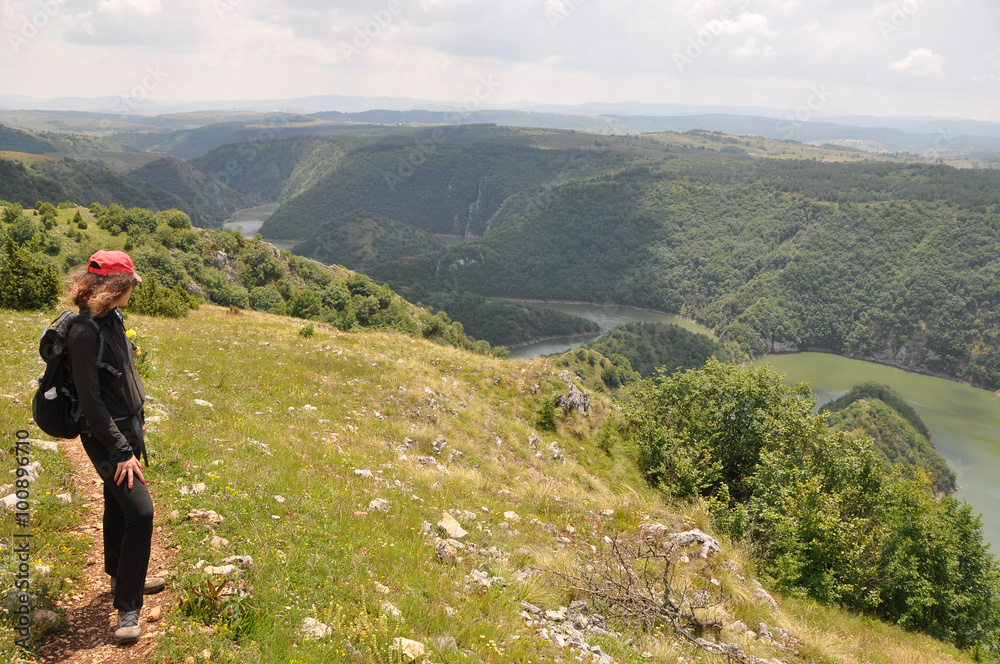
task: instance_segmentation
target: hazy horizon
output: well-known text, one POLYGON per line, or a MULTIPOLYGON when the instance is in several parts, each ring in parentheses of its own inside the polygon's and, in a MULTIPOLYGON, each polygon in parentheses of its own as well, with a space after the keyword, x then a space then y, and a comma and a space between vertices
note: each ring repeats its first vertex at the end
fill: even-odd
POLYGON ((142 100, 279 100, 331 95, 414 99, 471 109, 590 104, 657 104, 762 108, 807 119, 848 115, 924 117, 1000 121, 1000 48, 993 37, 1000 29, 1000 8, 987 0, 964 0, 957 6, 917 0, 819 0, 681 0, 667 6, 647 0, 627 0, 613 5, 592 0, 517 0, 501 4, 455 0, 379 0, 362 6, 338 1, 196 0, 0 0, 0 26, 6 36, 0 70, 7 94, 46 98, 116 98, 136 108, 142 100))

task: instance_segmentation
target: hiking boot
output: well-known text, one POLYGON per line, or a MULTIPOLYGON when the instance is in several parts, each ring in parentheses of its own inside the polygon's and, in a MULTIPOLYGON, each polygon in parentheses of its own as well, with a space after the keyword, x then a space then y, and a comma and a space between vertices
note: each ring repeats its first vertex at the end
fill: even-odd
MULTIPOLYGON (((158 577, 146 577, 144 585, 143 594, 147 595, 157 593, 161 591, 165 588, 165 579, 158 577)), ((110 577, 110 588, 112 593, 114 593, 116 586, 116 577, 110 577)))
POLYGON ((133 643, 139 640, 140 632, 141 631, 139 623, 140 609, 130 611, 119 611, 117 628, 114 635, 116 644, 124 644, 133 643))

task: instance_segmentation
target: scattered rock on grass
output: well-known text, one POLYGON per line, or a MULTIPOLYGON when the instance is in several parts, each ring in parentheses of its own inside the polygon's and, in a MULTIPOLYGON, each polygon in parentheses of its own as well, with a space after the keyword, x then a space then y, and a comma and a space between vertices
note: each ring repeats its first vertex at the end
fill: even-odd
POLYGON ((457 560, 457 549, 446 540, 438 539, 435 545, 435 557, 439 562, 451 564, 455 563, 457 560))
POLYGON ((305 637, 311 639, 322 639, 332 635, 332 628, 312 617, 307 617, 303 619, 302 632, 305 637))
POLYGON ((713 537, 705 533, 699 529, 694 529, 670 535, 666 543, 669 545, 681 547, 693 545, 700 545, 698 553, 701 558, 706 559, 717 553, 720 553, 722 549, 718 541, 713 537))
POLYGON ((401 653, 408 660, 413 661, 425 654, 425 644, 414 640, 399 637, 393 639, 392 649, 401 653))
POLYGON ((392 603, 388 601, 382 602, 381 608, 384 613, 402 622, 403 622, 403 617, 401 611, 392 603))
POLYGON ((453 516, 443 511, 441 520, 437 524, 449 537, 457 540, 461 540, 468 536, 468 532, 464 530, 458 521, 453 516))
POLYGON ((438 650, 442 653, 448 653, 457 652, 458 649, 456 641, 454 637, 439 637, 437 640, 438 650))
POLYGON ((195 509, 188 513, 187 517, 196 520, 200 520, 210 524, 217 524, 223 522, 224 518, 213 510, 207 509, 195 509))
POLYGON ((753 580, 754 586, 754 597, 761 603, 775 611, 779 610, 778 604, 774 599, 763 587, 756 579, 753 580))

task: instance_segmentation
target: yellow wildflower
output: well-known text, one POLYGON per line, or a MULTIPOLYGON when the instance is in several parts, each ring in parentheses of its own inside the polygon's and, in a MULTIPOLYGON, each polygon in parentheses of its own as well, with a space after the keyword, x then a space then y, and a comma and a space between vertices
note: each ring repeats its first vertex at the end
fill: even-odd
POLYGON ((134 329, 130 329, 126 331, 126 336, 130 339, 134 338, 137 334, 135 330, 134 329))

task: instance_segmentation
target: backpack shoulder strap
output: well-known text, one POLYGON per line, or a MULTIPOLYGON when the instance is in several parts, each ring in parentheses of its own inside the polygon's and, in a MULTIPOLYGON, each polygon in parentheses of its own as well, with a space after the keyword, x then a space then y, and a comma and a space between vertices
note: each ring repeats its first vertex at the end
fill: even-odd
POLYGON ((105 347, 105 342, 101 327, 91 318, 82 316, 73 321, 74 323, 82 321, 89 323, 94 330, 98 341, 98 350, 96 358, 96 364, 98 368, 102 368, 108 371, 117 378, 121 377, 122 373, 107 363, 103 361, 103 355, 105 347))

